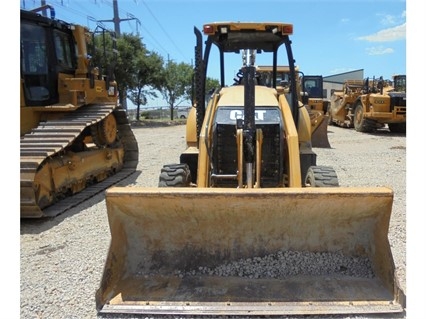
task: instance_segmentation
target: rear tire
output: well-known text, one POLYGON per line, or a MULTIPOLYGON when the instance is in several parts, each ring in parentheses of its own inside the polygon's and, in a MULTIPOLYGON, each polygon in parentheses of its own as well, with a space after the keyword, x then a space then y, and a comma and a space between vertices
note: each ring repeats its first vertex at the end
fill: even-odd
POLYGON ((169 164, 162 167, 158 187, 189 187, 191 182, 191 175, 189 167, 187 164, 169 164))
POLYGON ((305 187, 337 187, 339 186, 337 174, 333 168, 328 166, 311 166, 308 170, 306 175, 305 182, 305 187))

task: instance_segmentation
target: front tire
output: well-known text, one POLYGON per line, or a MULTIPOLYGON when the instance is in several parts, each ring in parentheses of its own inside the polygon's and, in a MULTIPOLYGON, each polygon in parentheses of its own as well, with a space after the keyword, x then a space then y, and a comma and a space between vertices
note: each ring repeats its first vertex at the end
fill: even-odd
POLYGON ((191 175, 189 167, 187 164, 169 164, 162 167, 160 174, 158 187, 189 187, 191 182, 191 175))
POLYGON ((359 132, 371 132, 375 130, 375 124, 370 120, 364 118, 364 111, 363 107, 361 103, 358 103, 355 108, 354 113, 354 117, 353 122, 355 130, 359 132))
POLYGON ((339 186, 337 174, 333 168, 328 166, 312 166, 308 168, 305 180, 305 187, 337 187, 339 186))

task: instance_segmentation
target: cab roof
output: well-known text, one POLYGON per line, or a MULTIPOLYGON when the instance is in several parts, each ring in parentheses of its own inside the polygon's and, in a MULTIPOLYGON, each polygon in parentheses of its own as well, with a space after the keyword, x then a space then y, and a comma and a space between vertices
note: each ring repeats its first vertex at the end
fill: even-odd
POLYGON ((251 49, 260 50, 266 52, 274 52, 283 43, 287 36, 293 33, 293 25, 288 23, 272 22, 268 23, 246 22, 215 22, 204 24, 203 29, 204 34, 208 36, 212 42, 223 50, 223 52, 237 52, 243 49, 251 49))

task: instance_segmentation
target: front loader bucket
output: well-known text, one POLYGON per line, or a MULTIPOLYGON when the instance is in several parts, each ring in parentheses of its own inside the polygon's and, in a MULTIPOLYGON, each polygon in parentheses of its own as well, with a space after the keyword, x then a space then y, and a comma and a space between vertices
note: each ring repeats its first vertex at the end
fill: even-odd
POLYGON ((394 264, 387 236, 393 198, 392 190, 385 188, 299 188, 287 189, 159 188, 113 187, 106 191, 106 202, 111 234, 111 242, 100 287, 95 295, 99 313, 122 313, 164 315, 216 315, 273 316, 311 314, 352 314, 404 312, 405 298, 395 278, 394 264))
POLYGON ((312 132, 311 139, 312 147, 323 148, 331 148, 330 142, 329 142, 327 129, 328 129, 329 116, 328 115, 324 115, 317 120, 321 122, 314 127, 312 132))

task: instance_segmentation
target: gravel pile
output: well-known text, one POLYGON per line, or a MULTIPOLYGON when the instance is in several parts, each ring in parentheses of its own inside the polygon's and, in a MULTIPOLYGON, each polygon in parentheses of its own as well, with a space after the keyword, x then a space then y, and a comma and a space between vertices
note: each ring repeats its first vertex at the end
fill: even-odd
POLYGON ((264 256, 238 260, 238 261, 218 266, 212 269, 207 267, 201 267, 197 270, 192 270, 179 276, 215 275, 228 277, 232 276, 254 278, 284 278, 289 276, 302 275, 332 275, 336 274, 354 277, 369 278, 373 278, 374 276, 370 260, 367 258, 355 258, 346 256, 341 253, 322 252, 322 253, 291 251, 281 251, 277 253, 264 256))
MULTIPOLYGON (((98 318, 95 302, 95 294, 99 286, 110 242, 110 235, 103 192, 90 200, 52 219, 44 220, 20 220, 20 297, 18 314, 7 316, 11 318, 19 317, 25 319, 47 318, 62 319, 98 318)), ((403 290, 406 291, 406 180, 406 137, 389 133, 387 130, 373 134, 362 134, 352 130, 335 127, 328 127, 331 149, 314 149, 318 156, 317 164, 335 167, 340 186, 390 186, 394 191, 394 199, 392 217, 390 223, 389 238, 396 268, 396 275, 403 290)), ((140 155, 138 167, 140 173, 128 178, 121 184, 157 187, 159 174, 163 165, 178 161, 180 153, 185 149, 185 125, 155 128, 135 128, 134 131, 139 144, 140 155)), ((340 259, 337 271, 356 268, 340 259)), ((327 316, 327 318, 379 318, 374 316, 327 316)), ((132 318, 136 316, 111 316, 111 318, 132 318)), ((363 260, 358 260, 361 267, 368 267, 363 260)), ((404 314, 395 316, 387 318, 406 318, 404 314)), ((261 264, 266 261, 261 258, 254 263, 261 264)), ((242 270, 250 274, 251 270, 242 270)), ((218 271, 213 269, 201 271, 218 271)), ((329 271, 337 270, 329 267, 329 271)), ((370 275, 367 270, 364 275, 370 275)))

